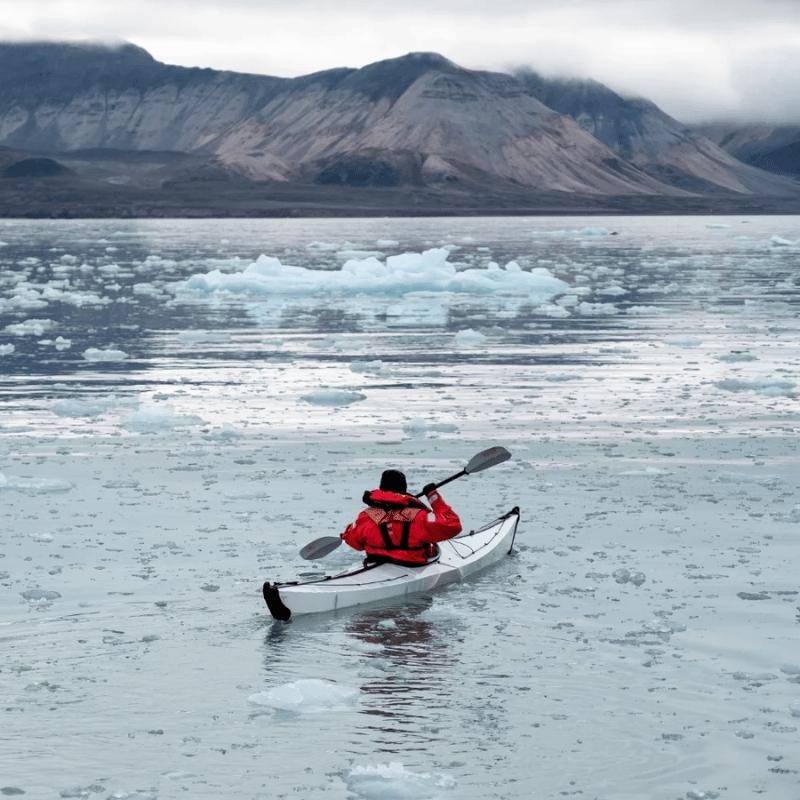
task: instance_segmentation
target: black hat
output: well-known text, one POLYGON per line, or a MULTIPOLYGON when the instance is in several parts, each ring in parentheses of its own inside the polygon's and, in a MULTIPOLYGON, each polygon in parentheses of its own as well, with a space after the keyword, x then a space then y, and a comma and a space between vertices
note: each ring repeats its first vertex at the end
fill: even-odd
POLYGON ((381 490, 403 494, 407 494, 407 482, 404 473, 397 470, 390 469, 383 472, 381 478, 379 488, 381 490))

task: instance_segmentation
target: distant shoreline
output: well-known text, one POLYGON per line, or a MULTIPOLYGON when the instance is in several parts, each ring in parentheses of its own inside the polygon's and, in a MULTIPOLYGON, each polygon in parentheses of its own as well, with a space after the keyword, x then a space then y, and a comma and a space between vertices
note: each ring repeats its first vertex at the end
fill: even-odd
POLYGON ((418 191, 296 186, 268 184, 244 188, 208 184, 177 187, 167 191, 126 190, 88 191, 60 179, 45 181, 0 181, 0 219, 225 219, 433 217, 652 216, 800 215, 800 197, 718 196, 685 197, 540 195, 523 197, 500 193, 477 198, 474 194, 437 193, 423 188, 418 191))

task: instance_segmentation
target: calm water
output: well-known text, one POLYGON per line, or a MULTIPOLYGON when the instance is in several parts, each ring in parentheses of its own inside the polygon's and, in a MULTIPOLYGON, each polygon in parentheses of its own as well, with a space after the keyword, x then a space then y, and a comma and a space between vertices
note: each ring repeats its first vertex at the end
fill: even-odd
POLYGON ((0 714, 0 791, 32 797, 465 798, 800 797, 800 602, 796 574, 800 518, 797 396, 800 385, 800 218, 678 218, 0 222, 0 714), (316 565, 301 561, 296 550, 310 539, 342 530, 385 465, 405 467, 414 486, 456 472, 473 453, 495 443, 510 448, 514 461, 450 486, 447 496, 470 527, 520 504, 523 514, 516 553, 484 578, 406 603, 274 624, 261 606, 260 581, 346 567, 354 560, 343 548, 316 565), (325 683, 314 702, 288 703, 308 678, 355 690, 345 702, 325 683))

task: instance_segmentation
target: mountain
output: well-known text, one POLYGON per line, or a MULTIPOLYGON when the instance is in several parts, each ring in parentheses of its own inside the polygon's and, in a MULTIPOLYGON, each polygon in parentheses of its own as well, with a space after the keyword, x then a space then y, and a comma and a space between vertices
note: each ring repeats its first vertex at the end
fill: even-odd
POLYGON ((698 126, 694 129, 713 141, 735 158, 758 168, 778 174, 800 178, 800 125, 739 124, 731 123, 718 123, 698 126))
POLYGON ((552 111, 534 98, 510 75, 465 70, 436 54, 418 53, 356 69, 335 69, 292 80, 162 65, 136 46, 0 45, 0 144, 54 152, 93 148, 137 150, 171 150, 212 155, 222 164, 252 179, 388 186, 403 184, 504 182, 550 191, 614 194, 661 193, 672 191, 619 159, 570 118, 552 111))
POLYGON ((236 211, 301 213, 319 201, 326 207, 391 208, 406 214, 437 210, 573 209, 577 211, 629 208, 683 209, 689 197, 696 208, 729 206, 732 198, 751 198, 800 196, 800 185, 740 163, 707 139, 686 129, 647 101, 624 99, 600 84, 543 80, 531 72, 515 75, 464 69, 436 53, 414 53, 355 69, 338 68, 296 78, 282 78, 161 64, 137 45, 0 43, 0 146, 17 149, 26 159, 52 159, 65 169, 15 170, 0 186, 0 214, 4 190, 14 191, 15 203, 30 203, 34 214, 48 207, 48 181, 59 180, 59 193, 71 212, 90 196, 93 213, 113 203, 161 210, 187 203, 204 215, 221 206, 236 211), (68 175, 74 175, 74 193, 65 190, 68 175))
POLYGON ((776 182, 762 171, 744 164, 709 138, 674 119, 647 99, 623 97, 599 82, 591 80, 548 79, 530 70, 521 70, 515 75, 535 96, 548 106, 573 118, 585 129, 624 159, 660 181, 695 192, 719 191, 723 190, 747 194, 768 194, 786 191, 786 186, 776 182))

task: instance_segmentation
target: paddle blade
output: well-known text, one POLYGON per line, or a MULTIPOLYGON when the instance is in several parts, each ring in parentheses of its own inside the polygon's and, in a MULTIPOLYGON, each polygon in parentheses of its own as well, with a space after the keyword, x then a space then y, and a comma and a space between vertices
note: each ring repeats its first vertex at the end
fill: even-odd
POLYGON ((503 462, 511 458, 510 452, 503 447, 497 446, 483 451, 475 455, 469 462, 465 468, 465 473, 470 474, 487 469, 503 462))
POLYGON ((327 536, 315 540, 304 546, 300 551, 301 557, 308 560, 315 560, 323 557, 327 555, 337 548, 342 542, 341 537, 327 536))

